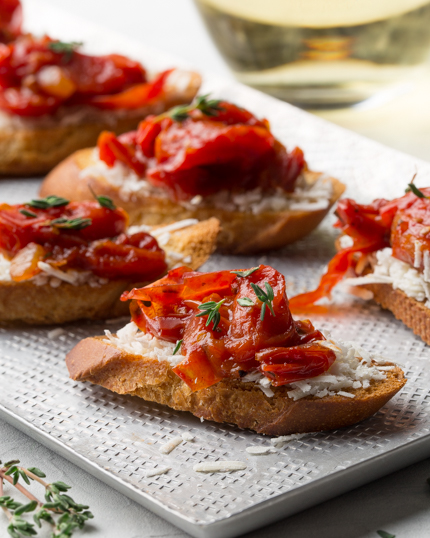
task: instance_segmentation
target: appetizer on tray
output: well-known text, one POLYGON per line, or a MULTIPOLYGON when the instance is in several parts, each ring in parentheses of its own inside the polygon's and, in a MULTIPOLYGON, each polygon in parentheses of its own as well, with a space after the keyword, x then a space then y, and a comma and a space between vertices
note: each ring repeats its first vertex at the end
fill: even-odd
POLYGON ((260 120, 246 110, 225 101, 220 101, 201 96, 188 106, 176 107, 158 116, 151 116, 140 124, 138 130, 116 137, 111 131, 100 134, 97 147, 80 151, 69 157, 48 175, 42 186, 41 195, 46 196, 55 192, 72 199, 88 199, 91 195, 89 187, 109 196, 128 211, 133 223, 158 224, 186 218, 206 219, 214 215, 220 220, 222 228, 218 243, 219 249, 243 254, 277 248, 297 240, 311 232, 321 221, 345 189, 342 183, 321 173, 310 172, 307 168, 303 153, 298 147, 289 152, 273 135, 266 120, 260 120))
MULTIPOLYGON (((78 149, 94 145, 99 134, 107 128, 118 134, 136 128, 139 122, 149 114, 158 114, 174 105, 191 102, 199 87, 201 79, 196 73, 173 69, 149 77, 144 67, 138 62, 117 54, 93 56, 79 52, 80 43, 66 43, 46 36, 40 37, 28 34, 19 36, 14 42, 0 44, 0 175, 15 175, 45 174, 66 157, 78 149)), ((12 26, 3 30, 0 22, 0 39, 20 26, 12 26)), ((5 8, 4 4, 0 9, 0 15, 5 8)))
POLYGON ((124 293, 122 300, 131 299, 131 322, 114 335, 106 330, 106 335, 82 340, 67 356, 66 361, 71 379, 95 383, 121 394, 133 395, 191 413, 204 419, 231 423, 266 434, 274 435, 335 429, 356 423, 372 415, 400 390, 407 380, 400 368, 353 345, 334 340, 314 327, 309 320, 294 321, 289 310, 284 277, 270 266, 261 265, 252 269, 206 273, 193 272, 188 266, 171 270, 166 277, 148 286, 124 293))
POLYGON ((122 292, 144 282, 148 283, 164 275, 168 269, 183 263, 189 263, 195 269, 204 263, 215 247, 219 224, 216 219, 199 222, 191 219, 153 230, 150 235, 148 227, 128 228, 128 217, 124 209, 118 208, 107 197, 98 197, 96 201, 72 202, 59 197, 52 196, 16 205, 0 204, 0 323, 21 322, 32 324, 62 323, 79 319, 104 319, 126 314, 128 306, 119 300, 122 292))
POLYGON ((351 199, 344 199, 339 202, 336 212, 339 219, 335 226, 341 229, 342 234, 337 242, 338 252, 330 262, 328 268, 316 290, 292 298, 290 303, 293 309, 304 309, 324 297, 330 297, 331 290, 342 280, 349 286, 359 286, 367 291, 360 294, 365 298, 372 298, 384 308, 390 310, 396 318, 402 321, 426 342, 430 343, 430 188, 419 189, 411 182, 406 195, 391 201, 379 198, 368 205, 362 205, 351 199))

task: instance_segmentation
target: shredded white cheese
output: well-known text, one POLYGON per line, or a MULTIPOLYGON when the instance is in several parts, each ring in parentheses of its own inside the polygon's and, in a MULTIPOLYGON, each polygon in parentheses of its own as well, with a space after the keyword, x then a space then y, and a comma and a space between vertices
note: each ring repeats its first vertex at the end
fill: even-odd
MULTIPOLYGON (((188 209, 194 209, 200 207, 213 207, 229 211, 250 212, 254 214, 259 214, 263 212, 286 211, 315 211, 327 209, 333 192, 332 182, 328 176, 321 175, 315 183, 309 185, 303 175, 298 178, 294 192, 287 193, 280 189, 268 193, 264 192, 259 188, 242 193, 233 193, 227 190, 205 197, 198 195, 194 196, 190 201, 180 201, 179 204, 188 209)), ((81 170, 80 177, 89 178, 103 179, 113 186, 117 188, 121 199, 126 202, 130 202, 138 196, 146 196, 166 197, 165 190, 153 186, 146 180, 140 177, 127 166, 117 161, 112 168, 99 159, 97 149, 93 153, 93 164, 81 170)))
POLYGON ((271 444, 275 446, 275 448, 281 448, 288 442, 299 439, 305 436, 310 435, 312 435, 309 433, 304 433, 300 434, 292 434, 284 436, 281 436, 274 438, 271 439, 271 444))
MULTIPOLYGON (((346 343, 332 339, 327 335, 328 340, 322 340, 317 342, 335 351, 336 359, 328 371, 319 376, 289 384, 288 396, 296 400, 308 396, 315 396, 321 398, 338 394, 354 398, 354 393, 346 391, 362 388, 368 388, 372 380, 378 381, 386 378, 385 374, 379 370, 381 361, 385 362, 385 359, 370 354, 365 350, 351 343, 346 343), (379 368, 373 364, 378 363, 379 368)), ((131 322, 121 329, 114 336, 109 330, 105 330, 106 341, 131 354, 143 356, 160 361, 166 361, 173 367, 180 363, 184 357, 180 354, 173 355, 174 344, 154 337, 152 335, 141 332, 135 323, 131 322)), ((269 397, 275 395, 270 384, 270 380, 257 371, 248 374, 242 378, 242 382, 253 382, 269 397)))
POLYGON ((183 432, 181 436, 183 441, 186 442, 193 442, 195 438, 192 434, 188 432, 183 432))
POLYGON ((238 461, 218 461, 214 462, 206 462, 195 464, 192 469, 197 472, 203 472, 207 473, 218 472, 229 472, 243 470, 247 468, 247 466, 245 463, 238 461))
MULTIPOLYGON (((430 266, 429 251, 424 251, 424 273, 420 272, 406 263, 393 257, 391 248, 386 248, 376 252, 375 257, 376 261, 373 265, 373 272, 363 277, 349 278, 345 279, 344 283, 351 286, 357 286, 374 283, 381 283, 390 284, 395 289, 400 289, 408 296, 413 298, 420 302, 424 302, 426 307, 430 308, 430 266)), ((416 254, 415 261, 418 261, 416 254)))
POLYGON ((48 332, 47 336, 49 340, 50 339, 53 340, 64 334, 65 334, 65 330, 61 328, 56 328, 58 329, 54 329, 48 332))
POLYGON ((165 474, 172 469, 169 467, 161 467, 161 468, 150 470, 152 471, 148 471, 145 473, 145 477, 151 477, 165 474))
POLYGON ((178 446, 183 442, 183 438, 178 436, 179 437, 175 437, 160 447, 160 452, 163 454, 169 454, 178 446))
POLYGON ((270 454, 276 452, 272 447, 260 446, 251 446, 246 448, 246 452, 252 455, 258 456, 261 455, 265 455, 270 454))

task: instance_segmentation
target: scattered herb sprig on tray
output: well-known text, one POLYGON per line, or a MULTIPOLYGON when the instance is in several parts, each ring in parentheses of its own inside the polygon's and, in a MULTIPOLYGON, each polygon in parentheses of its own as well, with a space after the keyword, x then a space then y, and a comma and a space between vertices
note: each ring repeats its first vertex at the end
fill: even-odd
POLYGON ((381 538, 396 538, 395 535, 394 535, 383 530, 378 530, 377 533, 381 538))
POLYGON ((37 535, 36 525, 40 529, 43 521, 52 526, 51 538, 70 538, 76 529, 83 529, 87 520, 93 518, 92 512, 88 511, 88 506, 77 503, 66 493, 71 487, 61 481, 49 483, 43 480, 46 476, 41 470, 35 467, 26 468, 19 466, 20 460, 12 460, 4 464, 0 463, 0 506, 9 520, 7 531, 12 538, 18 538, 37 535), (8 482, 29 499, 28 504, 23 504, 15 500, 9 495, 4 495, 4 482, 8 482), (27 488, 22 485, 21 480, 30 486, 32 481, 38 481, 45 489, 45 501, 41 501, 32 494, 27 488), (33 523, 22 517, 33 513, 33 523))
POLYGON ((224 109, 219 105, 221 101, 216 99, 208 99, 209 94, 207 94, 196 98, 189 106, 178 106, 171 109, 159 118, 169 117, 178 122, 181 122, 187 119, 192 111, 199 110, 208 117, 217 116, 219 112, 224 109))
POLYGON ((196 315, 196 317, 199 317, 207 315, 208 317, 206 324, 206 328, 213 320, 213 331, 217 328, 221 318, 219 311, 220 308, 226 299, 222 299, 220 302, 210 301, 199 305, 198 308, 203 311, 196 315))
POLYGON ((266 292, 259 286, 257 284, 251 283, 251 286, 258 299, 263 303, 261 310, 260 320, 264 320, 266 309, 267 306, 270 310, 273 316, 275 316, 275 313, 273 309, 274 292, 272 286, 267 282, 264 283, 266 290, 266 292))

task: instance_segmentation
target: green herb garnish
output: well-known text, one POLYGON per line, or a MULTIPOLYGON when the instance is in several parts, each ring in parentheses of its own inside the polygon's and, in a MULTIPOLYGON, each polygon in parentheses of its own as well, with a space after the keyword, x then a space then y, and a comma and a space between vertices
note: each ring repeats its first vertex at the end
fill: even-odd
POLYGON ((107 196, 102 195, 98 196, 94 191, 91 186, 88 183, 88 187, 93 196, 99 204, 102 207, 106 208, 110 210, 115 210, 116 206, 111 198, 107 196))
POLYGON ((237 301, 240 306, 247 307, 253 306, 255 304, 250 298, 246 297, 242 298, 239 298, 237 301))
POLYGON ((7 528, 8 534, 14 538, 37 535, 36 524, 39 529, 43 520, 52 526, 52 537, 67 538, 71 537, 76 529, 82 529, 88 519, 94 518, 92 513, 87 510, 88 506, 77 503, 66 493, 71 487, 61 481, 48 483, 43 480, 46 476, 41 470, 35 467, 26 468, 18 466, 20 460, 13 460, 2 465, 0 461, 0 506, 6 515, 9 521, 7 528), (10 495, 3 495, 5 482, 10 482, 31 501, 24 504, 14 500, 10 495), (23 481, 30 486, 32 481, 36 481, 45 488, 45 501, 39 500, 19 481, 23 481), (32 511, 34 523, 26 520, 24 516, 29 515, 32 511))
POLYGON ((213 321, 213 330, 216 329, 220 321, 221 317, 219 313, 219 309, 226 299, 222 299, 222 300, 218 302, 212 301, 207 302, 200 305, 197 307, 204 312, 202 312, 196 315, 196 317, 199 317, 207 315, 208 317, 205 327, 209 326, 210 322, 213 321))
POLYGON ((423 194, 423 192, 418 189, 413 183, 409 183, 407 189, 405 189, 405 192, 411 192, 419 198, 423 199, 424 198, 429 198, 423 194))
POLYGON ((35 208, 40 209, 48 209, 54 207, 59 207, 64 206, 69 204, 70 202, 64 198, 55 196, 49 196, 42 199, 36 199, 26 203, 25 205, 35 208))
POLYGON ((37 216, 36 214, 30 211, 24 209, 20 209, 19 212, 25 216, 29 218, 36 218, 37 216))
POLYGON ((394 535, 383 530, 378 530, 377 533, 381 538, 396 538, 395 535, 394 535))
POLYGON ((260 319, 264 320, 266 309, 267 306, 270 310, 273 316, 275 315, 273 308, 274 293, 273 289, 269 283, 265 281, 266 292, 259 286, 251 282, 251 286, 257 297, 263 304, 261 311, 260 319))
POLYGON ((174 355, 178 352, 183 342, 183 339, 176 341, 176 345, 174 349, 173 354, 174 355))
POLYGON ((92 224, 92 218, 87 218, 79 217, 73 219, 59 218, 52 220, 49 224, 58 228, 63 229, 80 230, 86 228, 92 224))
POLYGON ((197 97, 194 102, 187 106, 178 106, 171 109, 164 115, 163 113, 162 117, 171 117, 174 121, 181 122, 187 119, 193 110, 199 110, 205 115, 210 117, 213 116, 217 116, 219 112, 224 109, 220 106, 220 100, 214 99, 208 99, 209 94, 197 97))
POLYGON ((55 41, 48 44, 48 48, 54 52, 64 54, 64 58, 66 62, 70 61, 74 53, 77 48, 84 44, 81 42, 69 42, 55 41))
POLYGON ((253 273, 259 269, 259 267, 255 267, 244 271, 230 271, 230 273, 235 274, 240 277, 244 278, 249 276, 253 273))

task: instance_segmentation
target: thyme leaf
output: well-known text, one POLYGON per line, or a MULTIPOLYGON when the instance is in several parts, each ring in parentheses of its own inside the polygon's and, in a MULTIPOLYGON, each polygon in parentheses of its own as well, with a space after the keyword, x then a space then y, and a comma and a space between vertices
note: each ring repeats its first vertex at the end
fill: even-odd
POLYGON ((259 267, 254 267, 245 271, 230 271, 230 273, 235 274, 240 277, 244 278, 249 276, 253 273, 259 269, 259 267))
POLYGON ((267 282, 264 283, 266 290, 266 292, 259 286, 257 284, 251 283, 252 288, 257 297, 263 304, 260 317, 261 321, 263 321, 265 316, 266 308, 269 308, 273 316, 275 316, 275 313, 273 309, 274 292, 272 286, 267 282))
POLYGON ((35 199, 28 202, 24 205, 39 209, 46 209, 54 207, 59 207, 64 206, 69 204, 70 202, 64 198, 52 195, 42 199, 35 199))
POLYGON ((255 304, 250 298, 246 297, 242 298, 239 298, 238 301, 237 301, 240 306, 247 307, 253 306, 255 304))
POLYGON ((183 342, 183 339, 176 341, 176 345, 173 352, 173 355, 177 355, 176 354, 179 350, 183 342))
POLYGON ((199 309, 203 311, 195 316, 199 317, 207 315, 208 317, 207 321, 205 325, 207 328, 213 320, 213 330, 216 330, 220 321, 221 317, 219 313, 220 308, 226 299, 222 299, 220 302, 210 301, 202 304, 198 306, 198 310, 199 309))
POLYGON ((54 52, 64 54, 64 59, 67 63, 70 61, 74 53, 77 48, 84 44, 81 42, 77 42, 73 41, 71 42, 56 41, 49 43, 48 48, 54 52))
POLYGON ((93 196, 99 204, 102 207, 106 208, 110 210, 115 210, 116 206, 111 198, 107 196, 103 195, 97 195, 92 188, 88 183, 88 187, 91 192, 93 196))
POLYGON ((413 183, 409 183, 408 186, 408 188, 404 191, 407 192, 411 192, 419 198, 424 199, 422 198, 427 198, 429 197, 425 196, 423 192, 416 187, 413 183))
POLYGON ((381 538, 396 538, 395 535, 394 535, 383 530, 378 530, 377 533, 381 538))
POLYGON ((19 212, 25 216, 29 218, 36 218, 37 216, 36 214, 32 212, 25 209, 20 209, 19 212))

